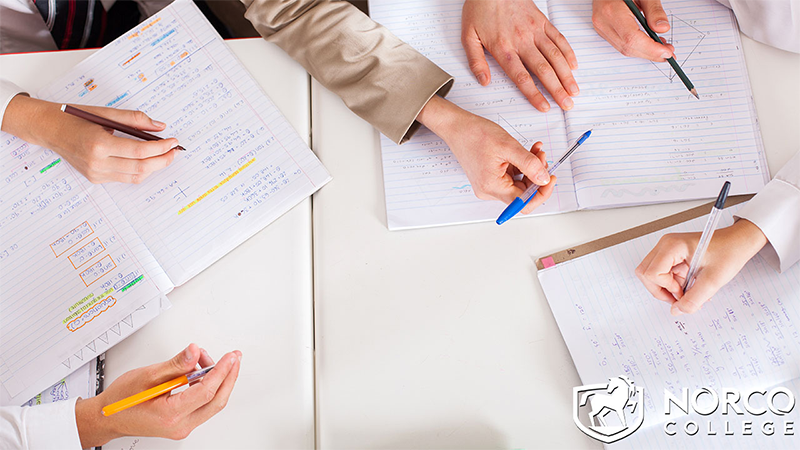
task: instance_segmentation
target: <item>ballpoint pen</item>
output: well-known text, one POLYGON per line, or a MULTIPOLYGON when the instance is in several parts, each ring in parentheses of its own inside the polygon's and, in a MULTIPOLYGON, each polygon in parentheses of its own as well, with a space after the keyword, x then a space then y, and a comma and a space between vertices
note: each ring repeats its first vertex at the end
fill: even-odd
MULTIPOLYGON (((516 197, 505 209, 501 214, 496 221, 497 225, 501 225, 519 213, 530 201, 541 186, 534 183, 522 194, 522 197, 516 197)), ((591 134, 592 130, 585 132, 567 152, 549 169, 548 173, 552 175, 558 168, 591 134)))
POLYGON ((188 384, 201 378, 216 366, 213 365, 187 374, 161 384, 152 388, 133 395, 106 406, 101 409, 104 416, 109 416, 169 392, 181 386, 188 384))
POLYGON ((731 184, 728 180, 723 185, 723 186, 713 207, 702 233, 697 247, 692 257, 690 266, 685 281, 683 288, 684 293, 691 288, 694 282, 700 265, 721 216, 721 211, 724 207, 731 184))
MULTIPOLYGON (((637 19, 648 35, 658 43, 662 43, 657 34, 651 30, 647 24, 646 20, 632 0, 624 0, 626 4, 637 19)), ((666 60, 667 61, 689 91, 699 100, 699 96, 692 82, 688 78, 673 56, 666 60)))

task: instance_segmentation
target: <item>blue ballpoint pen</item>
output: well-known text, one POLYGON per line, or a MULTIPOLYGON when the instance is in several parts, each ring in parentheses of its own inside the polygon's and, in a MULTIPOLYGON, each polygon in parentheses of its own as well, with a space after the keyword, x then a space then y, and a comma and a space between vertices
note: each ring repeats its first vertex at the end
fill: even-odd
MULTIPOLYGON (((539 185, 533 184, 523 193, 522 198, 518 197, 513 200, 500 215, 496 221, 497 225, 501 225, 516 215, 528 204, 540 187, 539 185)), ((591 134, 592 130, 589 130, 583 134, 571 148, 549 169, 548 173, 552 175, 558 168, 591 134)))

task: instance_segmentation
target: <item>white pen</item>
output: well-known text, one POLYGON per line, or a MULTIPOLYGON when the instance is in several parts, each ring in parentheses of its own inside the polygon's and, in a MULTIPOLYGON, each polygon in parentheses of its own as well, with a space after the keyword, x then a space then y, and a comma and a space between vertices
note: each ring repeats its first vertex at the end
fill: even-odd
POLYGON ((684 293, 692 287, 696 277, 698 269, 711 240, 719 220, 721 211, 724 207, 730 187, 731 183, 727 180, 723 186, 709 216, 708 220, 702 233, 697 247, 692 257, 690 266, 685 281, 683 288, 684 293))

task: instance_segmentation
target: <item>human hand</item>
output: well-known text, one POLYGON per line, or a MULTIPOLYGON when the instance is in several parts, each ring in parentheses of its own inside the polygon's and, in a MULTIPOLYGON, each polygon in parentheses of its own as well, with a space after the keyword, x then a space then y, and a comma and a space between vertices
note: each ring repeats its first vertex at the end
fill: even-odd
MULTIPOLYGON (((140 183, 155 171, 165 168, 174 160, 178 140, 174 138, 152 141, 142 141, 114 136, 111 130, 77 117, 62 112, 59 104, 35 99, 22 95, 17 95, 10 102, 3 117, 2 129, 33 144, 43 146, 56 152, 94 184, 114 181, 128 183, 140 183)), ((167 126, 163 123, 154 121, 142 112, 80 105, 79 109, 146 131, 161 131, 167 126)))
POLYGON ((694 283, 690 289, 684 293, 683 289, 693 254, 699 242, 701 233, 680 233, 664 235, 636 269, 635 272, 646 288, 653 296, 672 305, 670 311, 672 315, 696 312, 722 287, 730 281, 741 269, 767 242, 766 237, 756 225, 744 219, 740 219, 732 226, 717 230, 714 234, 700 266, 694 283))
MULTIPOLYGON (((663 62, 668 58, 674 56, 674 47, 661 38, 662 44, 657 43, 644 31, 640 29, 640 24, 623 0, 593 0, 592 22, 597 33, 607 41, 617 50, 625 56, 641 58, 656 62, 663 62)), ((663 33, 669 31, 670 27, 667 16, 661 5, 661 0, 636 0, 650 28, 657 33, 663 33)))
POLYGON ((556 180, 555 176, 551 177, 547 171, 547 164, 541 142, 536 142, 530 152, 523 147, 501 127, 493 122, 468 112, 438 96, 434 96, 423 109, 418 117, 419 121, 444 140, 455 155, 466 174, 477 197, 486 200, 500 200, 508 205, 534 182, 541 187, 521 213, 528 214, 549 198, 553 191, 556 180), (518 181, 513 178, 519 174, 524 174, 523 180, 518 181))
POLYGON ((181 392, 161 396, 106 417, 101 412, 103 407, 127 397, 198 369, 197 365, 207 367, 214 364, 208 353, 191 343, 184 351, 168 361, 129 371, 122 375, 98 396, 76 402, 76 419, 82 448, 104 445, 109 440, 124 436, 163 437, 176 440, 185 438, 197 427, 222 410, 226 405, 239 373, 241 352, 235 351, 222 356, 216 366, 201 379, 181 392))
POLYGON ((470 68, 482 86, 490 83, 491 73, 484 55, 484 47, 492 54, 504 71, 536 109, 544 112, 550 109, 549 103, 536 87, 529 72, 533 72, 562 109, 569 110, 575 104, 570 97, 578 94, 579 90, 571 71, 577 68, 577 59, 567 40, 550 22, 531 0, 466 0, 462 9, 462 44, 466 52, 470 68))

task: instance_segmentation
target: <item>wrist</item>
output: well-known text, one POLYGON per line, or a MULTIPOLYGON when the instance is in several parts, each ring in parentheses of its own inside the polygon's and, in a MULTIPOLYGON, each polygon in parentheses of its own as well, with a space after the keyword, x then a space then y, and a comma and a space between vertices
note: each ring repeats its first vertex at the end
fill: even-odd
POLYGON ((767 244, 768 240, 760 228, 751 222, 745 219, 739 219, 731 226, 723 230, 725 235, 730 237, 731 241, 731 248, 738 249, 738 255, 748 260, 756 254, 767 244))
POLYGON ((82 448, 87 448, 101 446, 113 439, 124 436, 113 429, 113 421, 106 417, 102 413, 102 394, 99 396, 86 399, 78 399, 75 407, 78 432, 82 448))
POLYGON ((434 95, 426 104, 417 116, 417 120, 438 136, 447 141, 449 135, 459 111, 463 111, 459 107, 448 101, 438 95, 434 95))

